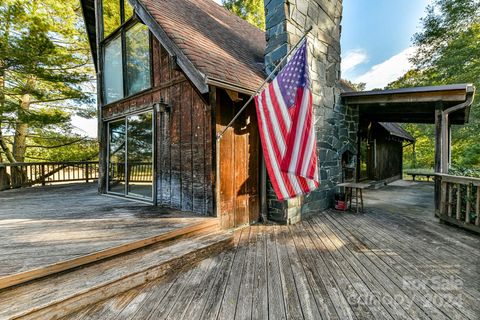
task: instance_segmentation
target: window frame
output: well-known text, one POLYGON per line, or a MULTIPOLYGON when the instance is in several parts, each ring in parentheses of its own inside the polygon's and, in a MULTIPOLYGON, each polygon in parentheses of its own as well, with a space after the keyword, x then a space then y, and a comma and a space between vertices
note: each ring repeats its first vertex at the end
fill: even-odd
MULTIPOLYGON (((105 48, 107 44, 118 37, 120 37, 121 44, 122 68, 123 98, 107 103, 105 101, 105 97, 106 91, 104 85, 104 73, 101 77, 101 87, 102 89, 101 96, 102 105, 105 106, 116 103, 123 100, 143 93, 149 90, 153 87, 153 53, 152 36, 150 31, 148 28, 149 64, 149 86, 143 90, 129 95, 127 94, 128 90, 127 76, 127 65, 126 61, 127 57, 126 46, 126 32, 138 23, 145 25, 139 18, 134 11, 131 17, 125 21, 125 16, 124 4, 126 0, 116 0, 120 2, 120 7, 121 23, 119 27, 112 32, 106 37, 104 37, 103 18, 103 0, 99 0, 100 4, 102 7, 100 11, 101 13, 100 22, 102 26, 101 39, 99 43, 101 48, 100 52, 102 56, 102 65, 105 63, 105 48)), ((102 66, 102 74, 104 71, 104 67, 102 66)))
POLYGON ((107 168, 105 194, 129 199, 156 205, 157 201, 157 182, 156 178, 157 174, 156 158, 157 152, 157 147, 155 142, 156 130, 156 121, 157 113, 155 109, 150 107, 136 112, 133 112, 109 119, 106 123, 107 133, 107 150, 108 150, 106 158, 107 168), (152 146, 152 194, 151 198, 142 197, 128 192, 129 182, 127 171, 128 169, 128 117, 142 114, 152 112, 152 138, 151 142, 152 146), (124 163, 125 161, 124 174, 124 189, 123 193, 108 190, 110 189, 110 169, 111 153, 110 155, 111 142, 110 127, 113 122, 123 122, 125 126, 125 131, 124 138, 125 142, 124 151, 125 156, 124 163))

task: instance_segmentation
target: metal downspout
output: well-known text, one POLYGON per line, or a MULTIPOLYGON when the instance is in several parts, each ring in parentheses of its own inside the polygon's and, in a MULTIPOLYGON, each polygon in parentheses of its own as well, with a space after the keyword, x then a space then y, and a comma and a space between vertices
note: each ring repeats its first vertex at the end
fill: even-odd
POLYGON ((448 173, 449 166, 448 155, 448 151, 444 153, 443 147, 449 148, 450 143, 449 138, 449 127, 448 122, 450 113, 463 109, 469 106, 473 103, 474 98, 475 88, 473 85, 469 85, 466 89, 467 96, 465 101, 457 105, 451 107, 442 111, 442 141, 441 164, 441 173, 448 173), (445 144, 448 143, 448 145, 445 144))

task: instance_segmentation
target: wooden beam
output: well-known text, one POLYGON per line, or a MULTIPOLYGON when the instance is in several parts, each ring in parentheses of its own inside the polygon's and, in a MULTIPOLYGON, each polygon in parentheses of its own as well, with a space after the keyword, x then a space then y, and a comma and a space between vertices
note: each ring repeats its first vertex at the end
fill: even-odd
MULTIPOLYGON (((98 184, 98 193, 106 193, 107 189, 108 159, 108 133, 106 129, 106 123, 104 122, 102 108, 104 104, 103 97, 104 88, 103 85, 103 55, 98 52, 96 56, 97 62, 97 122, 98 128, 99 150, 99 161, 98 184)), ((96 26, 96 49, 100 48, 100 43, 104 33, 102 19, 103 14, 102 1, 100 0, 95 0, 95 4, 96 20, 95 18, 96 26)))
POLYGON ((229 97, 233 102, 239 102, 243 100, 240 96, 239 98, 239 93, 236 91, 231 90, 227 89, 225 89, 225 90, 229 97))
POLYGON ((443 91, 425 92, 421 92, 394 94, 378 94, 358 96, 343 97, 345 103, 349 105, 376 104, 389 103, 387 104, 398 103, 416 103, 429 102, 434 103, 438 101, 451 102, 463 102, 466 98, 466 94, 465 90, 456 90, 454 91, 443 91))
POLYGON ((212 154, 212 170, 211 177, 212 181, 213 209, 213 215, 220 218, 220 208, 218 204, 219 198, 219 176, 218 172, 220 157, 219 152, 219 148, 220 144, 217 140, 217 116, 216 112, 217 106, 217 88, 214 86, 209 86, 209 101, 211 120, 211 127, 212 154))

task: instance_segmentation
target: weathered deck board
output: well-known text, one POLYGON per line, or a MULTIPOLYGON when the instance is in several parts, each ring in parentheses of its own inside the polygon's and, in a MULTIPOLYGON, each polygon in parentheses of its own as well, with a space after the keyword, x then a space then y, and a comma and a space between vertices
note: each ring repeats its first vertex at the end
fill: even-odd
POLYGON ((98 195, 96 184, 71 184, 44 187, 21 189, 0 192, 0 261, 0 279, 21 273, 48 268, 53 265, 82 258, 105 250, 127 245, 140 240, 154 237, 186 227, 210 218, 178 213, 143 203, 129 201, 125 199, 98 195))
MULTIPOLYGON (((296 226, 253 226, 242 230, 238 244, 235 249, 206 260, 191 271, 192 275, 180 274, 169 282, 174 291, 154 293, 151 288, 167 286, 166 281, 156 281, 127 295, 120 295, 74 315, 70 319, 82 319, 80 315, 96 315, 109 308, 108 318, 119 315, 119 319, 140 318, 149 315, 155 318, 190 319, 190 314, 196 319, 277 319, 281 318, 294 319, 327 319, 401 319, 477 319, 480 315, 480 310, 471 298, 472 291, 465 296, 462 291, 439 288, 434 281, 439 278, 446 280, 442 275, 443 266, 411 253, 416 241, 397 241, 394 237, 404 237, 406 232, 401 226, 394 232, 385 226, 383 230, 380 226, 386 222, 378 217, 382 213, 368 214, 360 216, 330 211, 312 218, 296 226), (459 297, 460 306, 446 299, 449 294, 459 297), (140 303, 148 294, 151 302, 140 303), (195 299, 197 295, 205 299, 195 299)), ((476 295, 477 302, 480 295, 476 295)))
POLYGON ((157 318, 188 319, 221 319, 437 319, 480 319, 479 254, 480 237, 450 226, 440 224, 430 217, 414 211, 421 209, 407 206, 408 211, 383 204, 388 210, 366 203, 367 213, 363 215, 332 211, 321 213, 293 226, 252 226, 237 232, 237 247, 206 260, 191 271, 202 278, 199 283, 194 275, 176 294, 178 298, 167 310, 158 312, 170 288, 186 275, 179 274, 168 281, 156 281, 78 312, 69 319, 105 318, 140 319, 155 311, 157 318))

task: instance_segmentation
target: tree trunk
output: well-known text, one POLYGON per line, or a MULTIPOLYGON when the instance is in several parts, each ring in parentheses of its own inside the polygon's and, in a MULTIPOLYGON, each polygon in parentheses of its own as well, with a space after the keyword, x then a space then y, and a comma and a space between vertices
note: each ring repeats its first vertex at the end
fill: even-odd
POLYGON ((30 105, 31 101, 31 97, 28 93, 22 96, 19 112, 18 110, 17 115, 17 119, 15 129, 14 141, 13 146, 13 155, 15 159, 19 162, 25 162, 26 143, 26 139, 28 128, 28 124, 21 121, 22 114, 28 112, 30 105))

